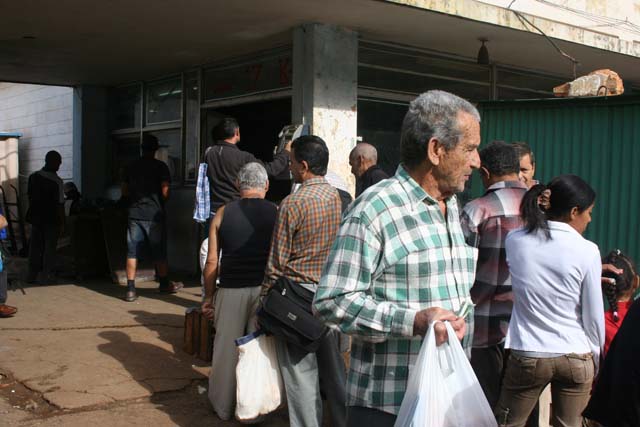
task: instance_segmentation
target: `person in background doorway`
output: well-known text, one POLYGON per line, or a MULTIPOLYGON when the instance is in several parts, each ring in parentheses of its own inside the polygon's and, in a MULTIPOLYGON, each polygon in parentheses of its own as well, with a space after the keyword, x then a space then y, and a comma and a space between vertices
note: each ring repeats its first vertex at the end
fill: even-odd
POLYGON ((520 167, 519 178, 529 189, 534 185, 538 184, 538 181, 534 179, 535 171, 535 156, 528 143, 520 141, 512 143, 518 152, 520 167))
POLYGON ((351 167, 351 172, 356 176, 356 199, 366 189, 384 179, 389 177, 377 164, 377 151, 375 147, 365 142, 359 142, 349 155, 349 163, 351 167))
MULTIPOLYGON (((275 155, 271 162, 262 162, 249 152, 241 150, 238 146, 240 139, 240 127, 236 119, 229 117, 225 117, 212 130, 213 145, 206 150, 203 161, 207 164, 206 173, 209 184, 210 217, 214 216, 218 208, 229 202, 240 198, 240 192, 236 185, 237 174, 243 166, 251 162, 257 162, 263 165, 269 178, 273 178, 286 171, 289 166, 290 141, 286 143, 283 150, 275 155)), ((200 246, 199 259, 202 272, 204 269, 208 252, 208 238, 209 222, 205 222, 205 238, 200 246)))
POLYGON ((149 248, 156 265, 156 272, 160 283, 159 288, 160 293, 175 293, 184 286, 180 283, 173 283, 168 280, 168 264, 166 250, 166 226, 165 201, 169 198, 170 175, 169 170, 165 163, 154 158, 155 153, 158 148, 158 139, 150 134, 145 134, 142 143, 142 156, 129 165, 122 186, 122 196, 129 199, 127 237, 128 250, 126 263, 127 285, 125 300, 131 302, 137 299, 135 280, 138 259, 145 245, 149 248))
POLYGON ((30 175, 28 185, 29 208, 26 217, 27 221, 32 225, 29 252, 29 269, 27 282, 32 283, 38 282, 42 284, 51 283, 55 281, 53 274, 58 237, 64 232, 64 201, 63 182, 57 173, 62 163, 61 155, 56 151, 48 151, 45 156, 45 164, 42 169, 30 175))

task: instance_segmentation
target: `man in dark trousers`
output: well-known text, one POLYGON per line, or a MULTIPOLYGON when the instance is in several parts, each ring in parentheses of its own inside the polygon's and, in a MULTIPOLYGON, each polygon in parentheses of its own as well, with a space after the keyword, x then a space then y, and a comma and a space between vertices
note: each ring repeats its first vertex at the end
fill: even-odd
POLYGON ((164 293, 174 293, 184 286, 179 283, 170 283, 168 279, 168 265, 166 253, 166 245, 165 202, 169 196, 170 174, 167 164, 153 157, 158 148, 157 138, 145 133, 142 144, 142 157, 134 161, 127 169, 122 187, 122 196, 129 199, 127 239, 128 250, 126 264, 127 284, 126 301, 131 302, 136 300, 135 280, 137 261, 143 249, 147 244, 156 264, 156 271, 160 283, 159 292, 164 293))
POLYGON ((30 175, 28 185, 29 208, 27 214, 27 221, 32 225, 29 252, 29 271, 27 280, 30 284, 39 281, 44 284, 54 281, 53 273, 57 241, 64 229, 64 196, 62 179, 56 174, 62 162, 61 155, 56 151, 49 151, 45 157, 45 164, 42 169, 30 175))
POLYGON ((351 152, 349 156, 349 163, 351 166, 351 171, 356 177, 356 198, 368 188, 389 176, 377 165, 377 151, 375 147, 365 142, 357 143, 355 148, 351 152))

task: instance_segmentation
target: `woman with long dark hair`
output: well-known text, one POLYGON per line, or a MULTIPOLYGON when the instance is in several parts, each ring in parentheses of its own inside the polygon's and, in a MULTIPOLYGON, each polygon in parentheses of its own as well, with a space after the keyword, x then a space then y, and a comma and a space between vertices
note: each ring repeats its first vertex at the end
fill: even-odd
POLYGON ((604 341, 604 322, 601 286, 601 262, 598 247, 581 236, 590 222, 596 195, 594 190, 580 177, 573 175, 563 175, 555 178, 547 185, 539 184, 532 187, 523 198, 520 211, 525 226, 510 233, 506 239, 506 251, 514 295, 514 305, 505 345, 510 351, 502 389, 495 413, 500 426, 523 426, 543 389, 550 383, 553 403, 553 426, 579 427, 582 421, 581 414, 587 403, 604 341))

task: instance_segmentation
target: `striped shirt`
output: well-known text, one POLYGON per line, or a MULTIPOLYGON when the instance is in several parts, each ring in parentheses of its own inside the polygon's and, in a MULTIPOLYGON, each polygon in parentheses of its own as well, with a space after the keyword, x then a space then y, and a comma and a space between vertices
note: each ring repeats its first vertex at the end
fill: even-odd
MULTIPOLYGON (((370 407, 397 415, 406 389, 410 369, 416 362, 422 341, 422 337, 413 337, 414 317, 419 310, 436 307, 457 311, 468 297, 474 275, 476 250, 466 245, 459 222, 459 215, 455 195, 446 200, 447 214, 445 218, 437 201, 426 193, 409 175, 401 165, 394 176, 367 189, 352 205, 346 213, 326 264, 313 304, 318 316, 353 337, 350 368, 347 387, 348 405, 370 407)), ((473 324, 469 321, 463 345, 468 351, 473 324)), ((474 318, 472 312, 467 320, 474 318)))
POLYGON ((285 276, 296 282, 311 284, 317 284, 320 278, 321 271, 337 232, 339 226, 341 214, 341 202, 337 190, 328 184, 324 177, 317 177, 305 181, 296 192, 286 197, 280 205, 277 216, 268 260, 265 272, 265 286, 271 286, 279 276, 285 276))
POLYGON ((496 345, 503 342, 507 332, 513 304, 511 300, 500 300, 499 296, 511 292, 511 278, 506 260, 505 240, 508 233, 522 225, 520 217, 520 204, 527 190, 526 186, 518 181, 501 181, 490 186, 483 196, 466 204, 461 215, 461 224, 467 243, 479 249, 478 261, 475 282, 471 290, 472 299, 476 305, 475 310, 473 347, 480 348, 496 345))

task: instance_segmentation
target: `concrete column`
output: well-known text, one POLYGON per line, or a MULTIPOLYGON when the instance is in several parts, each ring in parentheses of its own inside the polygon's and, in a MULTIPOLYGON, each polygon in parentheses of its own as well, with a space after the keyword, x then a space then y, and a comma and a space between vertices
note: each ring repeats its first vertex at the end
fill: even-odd
POLYGON ((293 37, 293 86, 292 117, 294 123, 305 123, 310 125, 311 132, 325 140, 330 150, 329 169, 341 176, 350 186, 353 192, 355 182, 348 163, 348 154, 356 144, 357 128, 357 61, 358 39, 356 32, 335 26, 319 24, 306 24, 295 29, 293 37))

